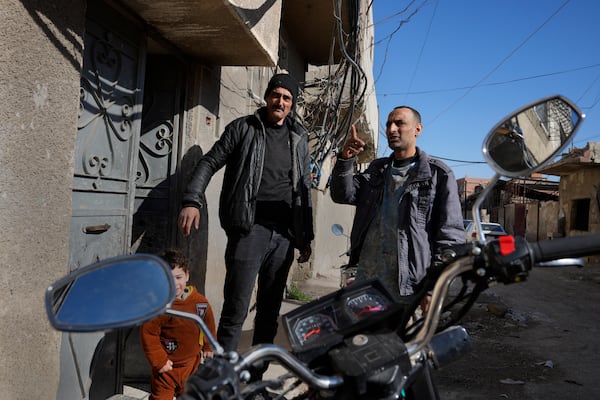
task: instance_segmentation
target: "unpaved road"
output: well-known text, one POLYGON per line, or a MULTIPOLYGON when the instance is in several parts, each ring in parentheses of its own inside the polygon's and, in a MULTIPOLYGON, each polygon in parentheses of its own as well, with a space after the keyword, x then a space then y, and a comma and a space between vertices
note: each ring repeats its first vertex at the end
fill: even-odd
POLYGON ((574 267, 534 269, 527 282, 505 286, 496 286, 484 292, 462 323, 472 337, 474 347, 473 351, 458 361, 434 373, 441 400, 500 399, 536 400, 541 399, 600 399, 600 265, 588 266, 580 269, 574 267), (505 316, 498 316, 488 310, 488 304, 507 307, 505 316))

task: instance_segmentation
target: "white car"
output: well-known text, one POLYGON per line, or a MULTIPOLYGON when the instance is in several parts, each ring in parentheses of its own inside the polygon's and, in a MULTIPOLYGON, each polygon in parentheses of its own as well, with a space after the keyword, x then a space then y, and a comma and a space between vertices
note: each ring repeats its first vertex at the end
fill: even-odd
MULTIPOLYGON (((509 234, 504 230, 501 224, 497 223, 486 222, 482 222, 482 227, 484 236, 487 240, 488 237, 492 238, 496 238, 500 236, 504 236, 509 234)), ((471 241, 476 238, 475 225, 473 221, 466 224, 465 231, 465 236, 467 241, 471 241)))

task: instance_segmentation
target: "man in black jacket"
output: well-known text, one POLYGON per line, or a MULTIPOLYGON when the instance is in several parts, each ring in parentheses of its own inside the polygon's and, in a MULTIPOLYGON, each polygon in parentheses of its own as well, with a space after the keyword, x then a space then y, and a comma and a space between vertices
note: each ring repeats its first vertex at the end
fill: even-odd
POLYGON ((311 242, 314 237, 312 219, 310 162, 306 129, 302 125, 288 115, 295 105, 299 86, 289 74, 276 74, 271 79, 265 92, 266 107, 259 108, 256 113, 239 118, 228 124, 222 136, 199 162, 185 193, 178 223, 184 236, 188 236, 192 228, 198 229, 200 216, 199 209, 205 205, 205 190, 211 178, 221 167, 226 166, 220 198, 219 214, 221 225, 226 232, 228 239, 225 255, 226 272, 223 308, 217 331, 218 340, 226 351, 237 350, 243 323, 247 315, 255 280, 258 275, 258 286, 253 344, 272 343, 277 331, 277 322, 289 270, 293 260, 295 247, 300 250, 299 262, 306 262, 311 254, 311 242))

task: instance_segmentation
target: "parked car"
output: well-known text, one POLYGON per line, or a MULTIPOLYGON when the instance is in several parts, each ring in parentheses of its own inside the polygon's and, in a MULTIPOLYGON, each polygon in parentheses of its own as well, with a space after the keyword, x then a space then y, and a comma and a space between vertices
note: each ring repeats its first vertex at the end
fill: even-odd
POLYGON ((466 230, 470 223, 471 224, 473 221, 474 220, 466 219, 463 221, 464 225, 464 229, 466 230))
MULTIPOLYGON (((482 222, 482 227, 484 236, 487 240, 488 237, 495 238, 501 236, 508 235, 501 224, 497 223, 486 222, 482 222)), ((475 239, 476 235, 474 222, 470 221, 465 228, 465 236, 467 241, 471 241, 475 239)))

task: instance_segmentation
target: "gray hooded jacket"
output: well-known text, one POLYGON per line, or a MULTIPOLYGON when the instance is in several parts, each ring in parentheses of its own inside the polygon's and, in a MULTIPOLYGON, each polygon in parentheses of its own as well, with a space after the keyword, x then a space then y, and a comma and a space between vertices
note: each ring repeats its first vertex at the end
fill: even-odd
MULTIPOLYGON (((401 280, 400 295, 411 295, 425 276, 428 269, 443 247, 465 241, 462 213, 456 180, 450 168, 440 160, 430 157, 424 152, 417 148, 418 162, 415 173, 410 175, 404 185, 405 189, 399 203, 397 227, 398 237, 398 260, 400 274, 410 278, 401 280)), ((393 156, 373 160, 364 173, 354 174, 355 159, 338 159, 333 169, 330 189, 333 202, 354 205, 356 209, 351 236, 350 265, 359 264, 360 256, 368 229, 382 203, 386 172, 393 160, 393 156)))

